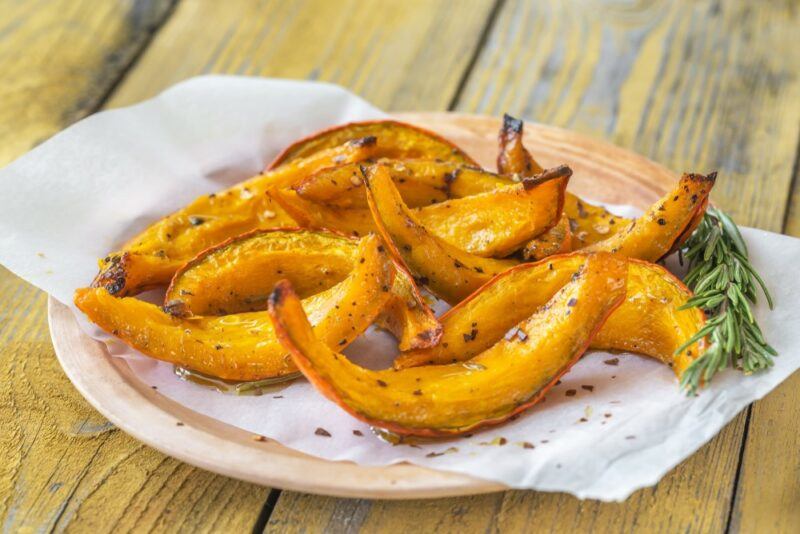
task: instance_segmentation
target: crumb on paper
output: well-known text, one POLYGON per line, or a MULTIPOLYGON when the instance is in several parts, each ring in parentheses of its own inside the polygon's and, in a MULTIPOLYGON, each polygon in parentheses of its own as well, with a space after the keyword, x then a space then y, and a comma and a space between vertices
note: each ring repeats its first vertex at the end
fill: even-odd
POLYGON ((605 359, 603 363, 607 365, 613 366, 617 366, 619 363, 619 358, 612 358, 607 360, 606 361, 605 359))

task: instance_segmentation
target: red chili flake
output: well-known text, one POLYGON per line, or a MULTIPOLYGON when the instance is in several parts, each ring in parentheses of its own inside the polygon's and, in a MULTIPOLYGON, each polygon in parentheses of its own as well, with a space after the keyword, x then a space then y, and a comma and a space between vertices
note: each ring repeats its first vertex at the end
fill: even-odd
POLYGON ((575 389, 570 389, 565 392, 565 394, 568 398, 569 397, 575 396, 577 392, 575 389))
POLYGON ((318 427, 315 431, 315 435, 325 437, 331 437, 331 434, 326 430, 324 428, 318 427))
POLYGON ((363 437, 363 433, 361 431, 357 430, 353 430, 352 434, 359 437, 363 437))
POLYGON ((594 390, 594 386, 592 385, 582 385, 581 388, 590 392, 591 392, 594 390))
POLYGON ((619 361, 619 358, 612 358, 607 360, 606 361, 605 359, 604 364, 614 366, 618 365, 619 361))

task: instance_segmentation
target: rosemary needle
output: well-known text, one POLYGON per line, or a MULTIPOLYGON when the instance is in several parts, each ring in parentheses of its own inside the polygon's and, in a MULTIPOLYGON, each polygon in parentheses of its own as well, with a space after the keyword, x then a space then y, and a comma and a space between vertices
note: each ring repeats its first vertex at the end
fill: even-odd
POLYGON ((730 217, 718 209, 709 207, 697 229, 687 241, 680 252, 690 265, 684 281, 696 294, 680 309, 698 307, 705 311, 708 318, 706 325, 679 348, 676 354, 704 337, 708 338, 709 346, 703 355, 693 362, 685 371, 681 379, 681 386, 693 395, 702 383, 708 383, 717 372, 727 367, 737 368, 748 374, 765 369, 773 365, 773 357, 778 354, 766 341, 749 307, 757 301, 757 286, 761 289, 771 310, 774 304, 765 283, 750 263, 747 247, 737 227, 730 217))

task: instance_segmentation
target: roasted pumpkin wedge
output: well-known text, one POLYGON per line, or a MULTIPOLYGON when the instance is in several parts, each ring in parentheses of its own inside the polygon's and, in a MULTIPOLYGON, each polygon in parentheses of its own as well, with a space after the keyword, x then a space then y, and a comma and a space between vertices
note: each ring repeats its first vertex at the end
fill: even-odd
POLYGON ((303 227, 322 230, 323 229, 336 231, 352 236, 362 236, 375 231, 375 225, 369 210, 356 208, 352 209, 334 207, 306 200, 295 191, 290 189, 278 189, 271 192, 271 197, 303 227))
POLYGON ((357 241, 339 234, 295 228, 255 230, 230 239, 206 250, 183 266, 176 272, 166 293, 164 309, 175 316, 202 315, 219 315, 264 310, 267 306, 267 299, 277 281, 284 279, 290 280, 302 299, 329 288, 345 279, 353 269, 357 253, 357 241))
MULTIPOLYGON (((459 198, 488 192, 501 187, 515 184, 510 178, 476 168, 464 166, 453 162, 429 160, 401 160, 381 159, 376 162, 386 166, 405 203, 412 208, 421 207, 454 198, 459 198)), ((294 188, 303 199, 340 208, 368 208, 361 177, 360 163, 351 163, 319 171, 306 179, 294 188)))
POLYGON ((628 223, 624 229, 609 238, 586 247, 586 251, 606 251, 621 255, 655 262, 665 256, 679 244, 680 239, 689 237, 686 230, 697 222, 700 213, 704 212, 708 196, 715 182, 716 172, 708 175, 692 174, 684 174, 675 188, 652 206, 644 215, 628 223))
MULTIPOLYGON (((482 352, 509 333, 515 325, 545 304, 586 262, 587 256, 584 252, 550 257, 537 263, 520 265, 499 275, 441 317, 444 332, 440 344, 431 348, 402 353, 395 361, 396 368, 465 361, 482 352)), ((704 326, 705 316, 698 308, 679 310, 692 296, 692 292, 663 267, 639 260, 628 259, 627 294, 625 302, 611 315, 593 341, 590 348, 633 352, 658 359, 671 366, 678 377, 706 348, 701 341, 676 354, 676 350, 704 326)))
POLYGON ((132 295, 152 287, 167 284, 177 269, 203 250, 224 240, 252 229, 283 226, 297 226, 296 222, 265 193, 273 187, 290 187, 317 170, 339 163, 365 160, 373 155, 377 145, 374 137, 366 137, 299 159, 274 171, 262 174, 219 193, 200 197, 184 208, 160 220, 132 239, 121 250, 100 260, 100 272, 93 283, 93 287, 104 287, 112 294, 119 296, 132 295))
MULTIPOLYGON (((582 248, 609 237, 623 229, 630 219, 615 216, 602 207, 593 205, 567 191, 563 210, 569 220, 571 237, 570 244, 574 249, 582 248)), ((499 172, 505 174, 515 174, 521 177, 527 177, 540 173, 543 169, 523 145, 524 122, 505 113, 499 135, 500 149, 497 162, 499 172)), ((551 243, 558 242, 558 238, 564 233, 554 228, 551 232, 559 235, 541 235, 539 240, 551 243)), ((545 249, 540 247, 539 254, 532 257, 541 258, 545 249)), ((531 247, 536 248, 535 244, 531 247)))
POLYGON ((502 260, 480 257, 459 249, 431 233, 421 222, 415 213, 404 204, 387 169, 379 164, 366 169, 368 202, 377 228, 397 259, 404 262, 419 284, 427 286, 432 292, 453 305, 467 296, 495 275, 518 263, 513 260, 502 260))
MULTIPOLYGON (((267 311, 252 312, 214 317, 177 318, 165 312, 159 307, 132 297, 116 298, 103 288, 86 288, 76 291, 75 303, 94 323, 148 356, 215 377, 230 380, 255 380, 292 374, 297 370, 276 338, 267 311)), ((302 305, 320 341, 338 349, 347 345, 370 325, 389 299, 395 272, 378 236, 371 236, 360 242, 357 266, 345 280, 323 292, 304 300, 302 305)))
POLYGON ((378 120, 376 121, 355 122, 327 129, 295 142, 278 155, 267 168, 272 169, 300 158, 308 157, 317 152, 337 146, 354 139, 370 136, 378 138, 376 157, 399 158, 420 158, 449 161, 472 166, 477 166, 476 162, 455 145, 440 136, 422 128, 393 120, 378 120))
POLYGON ((572 172, 568 167, 562 166, 541 173, 532 178, 525 178, 518 184, 501 187, 488 192, 448 201, 417 209, 414 213, 425 228, 438 237, 460 249, 482 257, 504 257, 518 249, 531 239, 555 226, 560 218, 567 184, 572 172))
MULTIPOLYGON (((355 267, 358 257, 358 239, 328 232, 289 228, 253 231, 206 250, 178 271, 166 293, 164 310, 176 316, 187 317, 194 315, 222 315, 267 309, 267 298, 278 280, 287 279, 297 286, 299 296, 306 297, 327 289, 346 278, 355 267)), ((407 350, 435 345, 441 335, 441 326, 419 292, 407 271, 398 264, 394 264, 396 274, 389 299, 376 320, 377 324, 393 333, 398 339, 400 350, 407 350)))
POLYGON ((552 255, 570 252, 572 249, 572 237, 568 217, 563 213, 558 223, 554 227, 531 240, 525 245, 521 251, 522 258, 528 261, 536 261, 552 255))
MULTIPOLYGON (((565 190, 571 171, 568 167, 562 166, 545 172, 516 184, 499 187, 487 192, 446 201, 412 210, 414 214, 431 233, 460 249, 482 257, 503 257, 521 247, 525 242, 556 224, 560 216, 565 190)), ((294 190, 279 190, 272 193, 274 197, 285 210, 303 226, 320 229, 328 228, 353 235, 363 235, 376 229, 373 219, 368 209, 334 207, 305 200, 294 190)))
POLYGON ((318 339, 305 316, 301 303, 287 282, 280 282, 270 298, 270 312, 278 337, 290 353, 296 365, 319 391, 355 417, 375 426, 403 435, 444 436, 467 432, 482 426, 499 423, 535 404, 558 379, 578 360, 606 319, 624 301, 627 269, 625 262, 608 254, 589 256, 584 266, 547 304, 518 325, 518 334, 512 339, 502 339, 468 362, 393 370, 374 371, 357 366, 318 339))
POLYGON ((440 340, 443 330, 442 326, 420 293, 411 275, 402 265, 395 263, 396 273, 392 290, 392 296, 387 302, 383 310, 376 320, 376 324, 392 333, 398 341, 398 350, 403 351, 426 348, 437 345, 440 340))

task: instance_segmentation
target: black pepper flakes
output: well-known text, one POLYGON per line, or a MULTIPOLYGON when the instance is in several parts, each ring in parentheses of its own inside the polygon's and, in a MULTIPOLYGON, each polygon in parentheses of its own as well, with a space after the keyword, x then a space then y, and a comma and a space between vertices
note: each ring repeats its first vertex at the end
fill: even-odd
POLYGON ((657 221, 658 224, 662 226, 666 225, 667 221, 664 219, 663 218, 659 218, 657 221))
POLYGON ((535 447, 532 443, 525 441, 527 442, 522 442, 522 447, 525 449, 534 449, 535 447))
POLYGON ((363 433, 361 431, 357 430, 354 430, 352 431, 353 435, 360 437, 363 437, 363 433))
POLYGON ((570 389, 565 392, 565 394, 568 398, 569 397, 575 396, 577 392, 575 389, 570 389))
POLYGON ((594 386, 592 385, 581 385, 581 388, 587 391, 591 392, 594 390, 594 386))
POLYGON ((570 298, 566 306, 573 307, 577 304, 578 301, 577 298, 573 298, 570 298))
POLYGON ((381 387, 387 387, 387 383, 384 381, 379 379, 375 382, 381 387))
POLYGON ((315 435, 325 437, 331 437, 331 435, 328 431, 321 427, 318 427, 315 431, 315 435))
POLYGON ((606 361, 605 359, 603 363, 607 365, 613 366, 617 366, 619 363, 619 358, 612 358, 607 360, 606 361))

